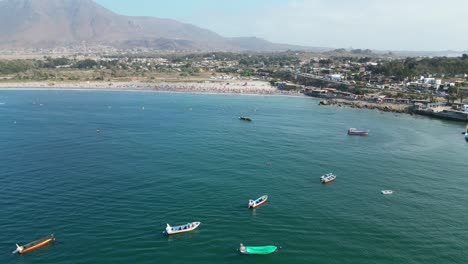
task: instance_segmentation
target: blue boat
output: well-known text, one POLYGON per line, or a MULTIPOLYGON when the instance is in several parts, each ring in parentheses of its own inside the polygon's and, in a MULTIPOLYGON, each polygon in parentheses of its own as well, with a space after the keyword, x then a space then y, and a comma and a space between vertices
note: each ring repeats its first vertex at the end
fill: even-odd
POLYGON ((254 209, 266 203, 268 199, 268 196, 266 195, 264 195, 255 200, 249 200, 248 207, 254 209))

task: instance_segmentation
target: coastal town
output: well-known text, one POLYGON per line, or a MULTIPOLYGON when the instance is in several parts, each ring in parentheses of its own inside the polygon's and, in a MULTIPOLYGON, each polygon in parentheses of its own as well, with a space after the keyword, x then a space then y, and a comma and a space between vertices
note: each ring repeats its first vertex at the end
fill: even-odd
POLYGON ((413 1, 247 0, 225 1, 197 0, 150 1, 110 0, 0 0, 0 199, 2 236, 0 263, 34 264, 105 263, 153 264, 328 263, 386 264, 391 263, 465 263, 468 246, 467 176, 468 140, 468 69, 467 0, 435 1, 413 1))
POLYGON ((46 55, 12 59, 13 54, 2 53, 0 64, 0 87, 43 87, 125 89, 149 89, 161 91, 211 93, 256 94, 267 95, 271 94, 302 95, 322 98, 325 105, 334 104, 341 106, 376 109, 388 111, 414 113, 456 120, 468 121, 468 105, 465 100, 468 96, 468 55, 464 54, 460 57, 405 57, 392 54, 376 54, 369 50, 350 50, 341 49, 322 53, 291 51, 275 53, 236 53, 224 52, 177 54, 162 54, 147 52, 103 52, 76 53, 65 55, 59 52, 51 52, 46 55))

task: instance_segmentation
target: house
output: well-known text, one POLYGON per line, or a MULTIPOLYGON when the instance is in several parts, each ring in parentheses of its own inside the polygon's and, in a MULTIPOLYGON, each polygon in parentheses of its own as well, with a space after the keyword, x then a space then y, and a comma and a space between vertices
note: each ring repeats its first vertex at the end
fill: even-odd
POLYGON ((300 90, 304 88, 304 86, 291 83, 283 82, 278 82, 274 84, 279 88, 277 89, 284 90, 300 90))
POLYGON ((468 105, 463 103, 453 103, 452 105, 454 109, 465 112, 468 112, 468 105))
POLYGON ((432 108, 445 107, 446 105, 446 103, 428 103, 427 106, 428 108, 432 108))
POLYGON ((410 102, 410 100, 409 99, 405 99, 399 98, 398 100, 397 98, 397 103, 404 104, 409 104, 410 102))
POLYGON ((335 81, 342 81, 343 77, 342 75, 338 74, 332 74, 328 76, 330 80, 335 81))
POLYGON ((309 88, 306 88, 304 92, 304 94, 316 97, 326 97, 328 95, 328 91, 326 90, 318 89, 320 90, 313 90, 309 88))
POLYGON ((413 100, 412 102, 414 105, 419 104, 426 106, 431 102, 427 100, 413 100))

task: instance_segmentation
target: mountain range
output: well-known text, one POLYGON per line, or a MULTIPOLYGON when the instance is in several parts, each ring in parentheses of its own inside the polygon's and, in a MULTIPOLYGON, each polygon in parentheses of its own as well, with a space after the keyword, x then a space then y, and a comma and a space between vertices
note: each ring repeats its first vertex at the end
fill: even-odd
POLYGON ((79 45, 96 46, 109 46, 121 49, 143 48, 152 50, 171 51, 265 51, 299 50, 322 51, 327 49, 305 47, 274 43, 255 37, 226 38, 212 31, 188 24, 169 19, 164 19, 153 17, 146 17, 126 16, 115 13, 91 0, 0 0, 0 48, 7 49, 42 48, 70 47, 79 45))

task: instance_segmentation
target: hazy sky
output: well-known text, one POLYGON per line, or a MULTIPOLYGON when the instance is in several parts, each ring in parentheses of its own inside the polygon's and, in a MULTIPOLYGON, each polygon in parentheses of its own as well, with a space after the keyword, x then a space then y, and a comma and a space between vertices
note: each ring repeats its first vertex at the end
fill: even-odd
POLYGON ((245 36, 257 36, 274 42, 312 46, 343 48, 361 48, 403 50, 468 50, 468 0, 97 0, 95 1, 118 13, 128 15, 153 16, 174 19, 212 30, 226 37, 245 36))

